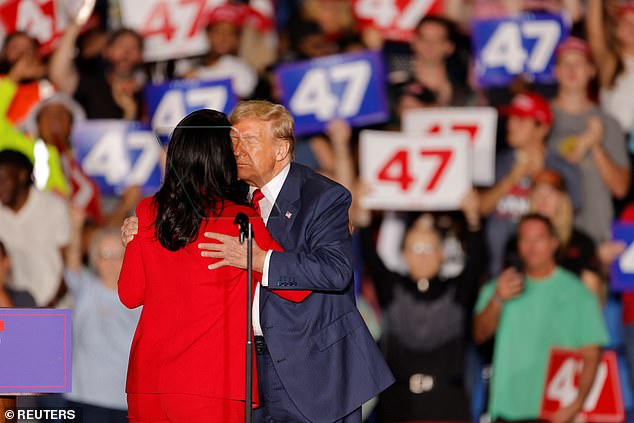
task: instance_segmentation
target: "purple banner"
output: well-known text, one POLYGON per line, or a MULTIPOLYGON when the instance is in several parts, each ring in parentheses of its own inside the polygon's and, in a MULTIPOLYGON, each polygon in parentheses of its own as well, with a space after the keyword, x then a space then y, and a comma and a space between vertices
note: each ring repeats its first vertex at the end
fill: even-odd
POLYGON ((0 393, 62 393, 71 391, 71 311, 66 309, 57 309, 1 308, 0 313, 0 393))

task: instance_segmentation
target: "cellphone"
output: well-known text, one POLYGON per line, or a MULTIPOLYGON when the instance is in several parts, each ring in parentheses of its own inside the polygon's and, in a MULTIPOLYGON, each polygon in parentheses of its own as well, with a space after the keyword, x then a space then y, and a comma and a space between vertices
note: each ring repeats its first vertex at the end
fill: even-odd
POLYGON ((514 253, 510 254, 507 258, 506 262, 506 267, 511 267, 515 269, 518 273, 523 274, 524 272, 524 265, 522 260, 518 253, 514 253))
POLYGON ((507 257, 506 263, 506 267, 511 267, 515 269, 520 275, 522 282, 522 289, 525 283, 524 268, 524 264, 521 258, 517 252, 514 252, 507 257))

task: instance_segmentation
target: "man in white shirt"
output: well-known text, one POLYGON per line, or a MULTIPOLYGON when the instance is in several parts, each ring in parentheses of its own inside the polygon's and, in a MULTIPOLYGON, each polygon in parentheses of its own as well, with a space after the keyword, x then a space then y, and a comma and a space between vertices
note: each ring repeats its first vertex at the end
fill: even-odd
POLYGON ((63 270, 62 248, 68 244, 70 236, 70 221, 68 207, 65 201, 50 193, 40 191, 33 187, 33 167, 29 159, 21 153, 10 150, 2 150, 0 156, 0 238, 4 243, 12 260, 12 273, 9 284, 10 288, 28 291, 35 299, 38 306, 50 306, 60 290, 63 270))

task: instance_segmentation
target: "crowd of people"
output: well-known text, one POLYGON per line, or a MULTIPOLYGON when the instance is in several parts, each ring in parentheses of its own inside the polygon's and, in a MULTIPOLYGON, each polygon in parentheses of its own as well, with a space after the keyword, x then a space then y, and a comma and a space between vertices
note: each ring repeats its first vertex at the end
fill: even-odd
MULTIPOLYGON (((3 37, 0 58, 0 307, 71 307, 73 311, 73 392, 59 397, 22 400, 84 406, 85 422, 127 422, 125 384, 130 348, 141 310, 125 308, 116 293, 125 250, 118 235, 125 218, 133 215, 144 194, 142 187, 130 185, 117 195, 104 193, 84 169, 71 143, 73 126, 88 119, 111 119, 148 122, 143 86, 177 79, 230 79, 234 93, 242 100, 283 101, 274 71, 279 65, 361 50, 379 51, 387 68, 385 84, 391 117, 370 129, 397 131, 407 110, 492 106, 500 111, 496 137, 495 180, 490 186, 476 186, 465 195, 458 210, 438 211, 367 210, 359 200, 373 188, 359 176, 359 129, 339 118, 328 122, 323 133, 298 137, 291 150, 294 160, 346 187, 353 195, 349 215, 353 246, 354 286, 358 306, 395 378, 395 383, 364 407, 364 418, 371 422, 439 421, 475 421, 485 414, 493 421, 538 421, 550 351, 555 347, 579 350, 583 361, 576 395, 550 419, 557 423, 573 422, 590 391, 604 347, 611 343, 601 309, 616 302, 622 309, 624 376, 623 385, 634 386, 634 292, 615 293, 610 290, 610 267, 627 246, 613 240, 612 223, 631 220, 634 212, 630 138, 634 129, 634 2, 613 0, 438 0, 416 26, 410 42, 392 40, 357 17, 351 0, 280 0, 273 3, 270 27, 253 29, 244 17, 245 4, 229 2, 212 9, 200 28, 209 44, 203 55, 149 63, 144 61, 144 36, 122 25, 113 1, 98 1, 93 12, 69 17, 69 23, 51 53, 43 56, 35 37, 19 30, 3 37), (572 32, 554 51, 554 84, 535 82, 520 74, 509 86, 483 87, 475 83, 471 22, 475 19, 494 19, 537 11, 563 16, 572 32), (486 401, 475 393, 483 379, 488 387, 486 401)), ((138 306, 143 302, 128 300, 126 306, 138 306)))

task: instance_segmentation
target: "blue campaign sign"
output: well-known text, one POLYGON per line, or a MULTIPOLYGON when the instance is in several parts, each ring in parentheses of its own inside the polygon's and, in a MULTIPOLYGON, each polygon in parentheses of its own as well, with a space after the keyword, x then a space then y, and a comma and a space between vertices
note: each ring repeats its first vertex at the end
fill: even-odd
POLYGON ((238 101, 232 89, 231 80, 224 79, 222 80, 177 80, 155 85, 149 84, 145 86, 144 91, 146 104, 151 126, 165 143, 167 137, 182 118, 192 112, 203 108, 216 110, 229 114, 238 101))
POLYGON ((569 34, 570 26, 562 16, 542 13, 526 13, 513 17, 491 20, 477 20, 473 22, 472 27, 474 54, 476 61, 476 74, 478 82, 481 86, 499 86, 508 85, 519 75, 524 75, 530 80, 540 83, 554 83, 553 65, 556 48, 569 34))
POLYGON ((117 120, 89 120, 75 124, 72 132, 71 141, 83 170, 96 181, 102 192, 107 195, 120 195, 127 186, 135 185, 142 186, 145 195, 150 195, 157 191, 161 184, 162 174, 160 163, 164 148, 154 132, 137 122, 132 122, 117 120))
POLYGON ((385 91, 385 75, 382 57, 377 52, 358 52, 331 56, 279 66, 275 71, 276 77, 282 92, 282 102, 293 114, 295 121, 295 134, 304 135, 323 131, 329 121, 338 118, 347 120, 354 127, 386 122, 389 116, 389 111, 385 91))
POLYGON ((66 309, 26 308, 2 308, 0 312, 0 376, 0 393, 62 393, 71 391, 72 343, 72 334, 71 311, 66 309))
POLYGON ((625 251, 612 263, 610 272, 611 280, 611 289, 615 291, 634 291, 634 223, 622 223, 618 222, 613 224, 612 231, 613 240, 625 242, 626 247, 625 251))

